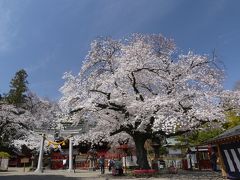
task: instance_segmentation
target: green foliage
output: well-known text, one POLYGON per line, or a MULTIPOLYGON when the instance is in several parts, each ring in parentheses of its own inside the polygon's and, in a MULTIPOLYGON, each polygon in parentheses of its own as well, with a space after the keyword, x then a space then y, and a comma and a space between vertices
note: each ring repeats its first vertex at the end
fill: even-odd
POLYGON ((164 155, 168 153, 168 151, 166 147, 162 146, 159 148, 159 150, 160 154, 159 152, 160 155, 164 155))
POLYGON ((26 80, 28 76, 25 70, 24 71, 23 69, 17 72, 16 71, 15 77, 11 80, 10 84, 10 88, 11 88, 8 94, 7 95, 6 99, 8 103, 13 104, 17 106, 18 106, 25 102, 25 98, 26 96, 25 94, 28 88, 27 87, 28 81, 26 80))
POLYGON ((207 141, 208 140, 215 137, 223 132, 223 129, 219 128, 207 128, 203 130, 194 131, 187 135, 184 135, 180 136, 177 138, 180 142, 179 146, 181 145, 185 145, 186 147, 190 145, 197 145, 207 141))
POLYGON ((6 152, 0 152, 0 158, 9 158, 11 156, 6 152))
POLYGON ((229 129, 234 127, 238 125, 240 125, 240 116, 237 115, 237 112, 233 111, 230 111, 226 112, 226 114, 227 121, 224 125, 223 123, 223 127, 226 129, 229 129))
POLYGON ((238 125, 240 125, 240 115, 239 117, 236 111, 229 111, 225 113, 227 122, 222 125, 222 127, 217 126, 215 126, 219 128, 212 128, 210 124, 206 124, 201 127, 202 130, 196 130, 184 135, 178 136, 177 139, 180 143, 175 146, 177 147, 188 147, 188 146, 201 144, 207 141, 208 140, 213 138, 217 136, 223 132, 225 130, 230 129, 238 125))
POLYGON ((225 130, 230 129, 238 125, 240 125, 240 115, 239 117, 236 111, 228 111, 224 114, 226 114, 226 118, 227 122, 222 125, 222 128, 212 128, 207 125, 203 126, 202 129, 204 130, 200 130, 192 132, 186 136, 187 135, 179 136, 178 139, 181 143, 185 142, 185 144, 191 145, 195 145, 200 144, 207 141, 208 140, 217 136, 223 132, 225 130))
POLYGON ((223 132, 223 130, 218 128, 214 128, 216 129, 209 129, 201 131, 198 132, 196 138, 197 136, 196 143, 197 144, 198 144, 206 141, 210 139, 215 137, 223 132))

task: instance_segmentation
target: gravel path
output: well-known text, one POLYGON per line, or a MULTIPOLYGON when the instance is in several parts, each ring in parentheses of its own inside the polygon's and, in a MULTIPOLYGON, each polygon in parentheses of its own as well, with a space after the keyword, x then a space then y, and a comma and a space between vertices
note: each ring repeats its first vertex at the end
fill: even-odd
POLYGON ((78 170, 74 173, 68 173, 67 171, 63 170, 49 170, 43 171, 45 172, 41 174, 37 174, 33 172, 28 172, 28 169, 26 169, 26 172, 23 172, 23 168, 9 168, 9 172, 0 172, 0 180, 89 180, 93 179, 106 180, 114 179, 115 180, 119 179, 120 180, 135 180, 133 179, 140 180, 146 179, 153 180, 151 179, 168 180, 221 180, 225 179, 221 177, 221 173, 219 172, 205 171, 185 171, 181 170, 176 174, 170 174, 164 173, 157 175, 154 177, 147 177, 137 178, 129 175, 123 176, 112 176, 108 171, 107 174, 102 175, 101 176, 99 171, 78 170))

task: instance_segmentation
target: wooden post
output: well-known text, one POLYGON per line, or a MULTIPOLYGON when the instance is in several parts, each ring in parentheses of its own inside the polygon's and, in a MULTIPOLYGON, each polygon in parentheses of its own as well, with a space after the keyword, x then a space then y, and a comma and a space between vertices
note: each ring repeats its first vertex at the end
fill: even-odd
POLYGON ((125 173, 127 173, 127 167, 126 163, 127 157, 127 152, 125 155, 125 173))
POLYGON ((226 167, 225 167, 222 155, 220 149, 220 145, 218 144, 217 143, 218 155, 220 162, 221 169, 222 175, 223 177, 227 177, 226 167))
POLYGON ((23 163, 23 168, 24 166, 23 171, 24 173, 25 171, 26 163, 29 163, 29 158, 28 158, 24 157, 26 158, 21 158, 21 161, 19 162, 23 163))
POLYGON ((197 146, 197 152, 196 156, 198 167, 201 172, 202 169, 201 168, 199 156, 199 146, 197 146))

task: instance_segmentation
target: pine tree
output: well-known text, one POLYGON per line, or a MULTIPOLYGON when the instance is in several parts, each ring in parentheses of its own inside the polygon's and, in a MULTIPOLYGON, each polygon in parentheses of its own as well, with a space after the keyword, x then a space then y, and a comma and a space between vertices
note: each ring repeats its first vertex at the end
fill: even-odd
POLYGON ((7 95, 6 99, 8 103, 16 105, 16 106, 20 106, 21 104, 25 102, 25 98, 26 96, 25 94, 28 88, 27 85, 28 83, 27 78, 28 76, 25 70, 23 69, 22 69, 17 72, 16 71, 15 77, 11 80, 10 84, 10 88, 11 88, 8 94, 7 95))

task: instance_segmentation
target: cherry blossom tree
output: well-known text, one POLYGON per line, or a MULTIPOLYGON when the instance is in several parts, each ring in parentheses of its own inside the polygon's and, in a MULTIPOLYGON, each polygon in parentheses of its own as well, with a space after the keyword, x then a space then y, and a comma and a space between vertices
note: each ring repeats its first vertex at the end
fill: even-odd
POLYGON ((41 138, 35 130, 44 130, 53 129, 59 126, 59 116, 61 112, 57 104, 53 102, 42 99, 35 94, 29 92, 25 99, 25 103, 20 106, 17 106, 3 102, 0 103, 0 146, 8 146, 12 145, 20 150, 22 145, 26 145, 30 149, 38 148, 41 138))
POLYGON ((88 137, 97 138, 99 133, 104 134, 107 138, 123 132, 131 136, 135 144, 139 167, 145 169, 149 168, 144 144, 147 139, 151 139, 179 135, 198 128, 204 124, 214 121, 222 121, 224 118, 224 114, 219 104, 219 98, 223 90, 222 84, 223 80, 223 71, 214 60, 205 55, 199 55, 192 52, 185 54, 177 54, 174 42, 160 35, 144 35, 136 34, 125 40, 114 40, 110 38, 101 38, 92 42, 90 50, 78 75, 75 76, 70 73, 65 73, 64 77, 65 83, 60 90, 64 96, 60 100, 60 105, 64 110, 78 112, 77 120, 83 119, 91 123, 95 123, 95 127, 89 131, 88 137))
POLYGON ((27 86, 28 83, 27 78, 28 76, 25 70, 21 69, 16 73, 14 78, 10 81, 10 92, 3 97, 4 98, 0 97, 0 146, 6 146, 13 145, 19 147, 25 143, 30 149, 36 146, 35 140, 39 136, 33 130, 40 129, 51 129, 56 128, 59 124, 59 116, 61 113, 57 103, 52 102, 48 100, 40 98, 35 94, 30 91, 27 86))
POLYGON ((236 82, 234 86, 234 90, 239 91, 240 89, 240 80, 236 81, 236 82))
POLYGON ((5 146, 7 146, 12 143, 14 139, 19 139, 23 138, 28 134, 28 130, 32 128, 33 123, 32 125, 33 118, 29 112, 21 108, 18 108, 13 105, 10 105, 5 103, 1 103, 0 106, 0 145, 5 146))
POLYGON ((34 93, 30 92, 28 92, 27 99, 28 99, 25 105, 25 108, 29 110, 34 118, 35 119, 34 124, 34 128, 37 129, 43 129, 47 130, 48 129, 54 129, 59 127, 60 123, 60 117, 62 113, 60 109, 60 108, 56 102, 46 99, 41 98, 34 93))

